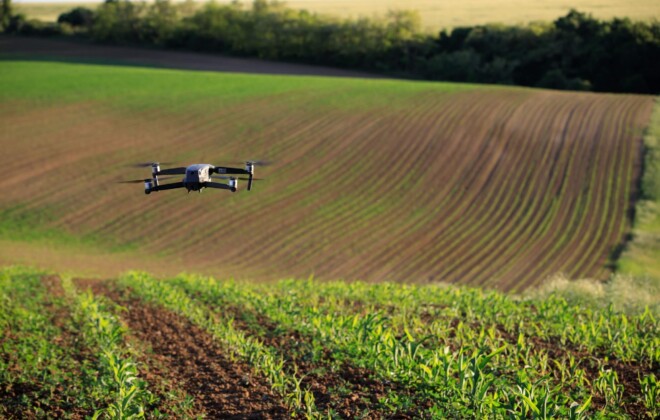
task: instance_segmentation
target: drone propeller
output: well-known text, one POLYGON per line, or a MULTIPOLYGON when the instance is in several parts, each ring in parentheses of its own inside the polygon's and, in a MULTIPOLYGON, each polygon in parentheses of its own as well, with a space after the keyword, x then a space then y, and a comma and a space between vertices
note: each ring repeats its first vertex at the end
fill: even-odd
POLYGON ((173 162, 141 162, 139 163, 131 164, 127 165, 128 167, 139 168, 150 167, 155 164, 163 165, 168 166, 173 164, 173 162))
POLYGON ((255 166, 259 166, 263 167, 272 165, 273 163, 272 161, 262 160, 251 160, 246 162, 252 163, 255 166))
MULTIPOLYGON (((233 178, 234 179, 248 181, 251 179, 247 177, 233 177, 223 176, 219 176, 216 178, 228 180, 233 178)), ((258 181, 265 180, 264 178, 252 178, 253 181, 258 181)))
POLYGON ((247 163, 251 163, 255 166, 259 166, 263 167, 272 165, 273 163, 272 161, 262 160, 249 160, 247 161, 236 161, 230 162, 231 164, 238 165, 243 165, 247 163))
MULTIPOLYGON (((133 184, 142 183, 147 181, 151 181, 151 179, 136 179, 134 180, 116 181, 118 183, 128 183, 133 184)), ((160 176, 159 181, 163 180, 166 180, 174 178, 175 177, 161 177, 160 176)))

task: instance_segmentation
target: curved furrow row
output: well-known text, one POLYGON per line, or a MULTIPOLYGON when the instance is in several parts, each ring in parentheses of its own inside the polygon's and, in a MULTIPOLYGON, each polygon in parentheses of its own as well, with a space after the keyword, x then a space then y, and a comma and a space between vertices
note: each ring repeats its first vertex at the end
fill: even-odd
MULTIPOLYGON (((358 241, 355 245, 360 252, 347 262, 348 274, 352 277, 362 277, 373 275, 384 278, 398 274, 389 268, 388 263, 393 259, 389 254, 399 252, 405 247, 404 241, 415 241, 415 226, 420 217, 428 217, 434 210, 434 201, 442 200, 446 194, 430 191, 423 185, 431 177, 430 173, 432 165, 442 165, 447 157, 429 152, 435 146, 438 129, 442 126, 448 136, 455 128, 452 123, 458 120, 456 116, 468 105, 464 103, 452 103, 452 109, 446 111, 442 109, 437 111, 440 117, 431 122, 411 128, 417 130, 429 127, 422 136, 424 143, 411 161, 407 173, 399 183, 393 183, 387 188, 392 188, 394 197, 388 198, 385 191, 374 204, 385 206, 390 201, 389 207, 393 210, 376 215, 373 222, 375 229, 370 229, 366 226, 361 226, 357 233, 358 241), (393 244, 382 247, 382 243, 393 244)), ((407 136, 421 136, 412 130, 407 136)), ((396 151, 391 151, 392 158, 396 155, 396 151)))
MULTIPOLYGON (((510 143, 495 163, 494 175, 489 178, 489 183, 484 186, 486 193, 479 206, 474 206, 477 211, 474 219, 458 230, 456 238, 451 240, 452 244, 445 248, 447 252, 438 256, 447 258, 450 262, 444 266, 444 270, 437 273, 440 278, 448 279, 455 269, 463 264, 461 257, 470 257, 471 250, 477 253, 485 250, 482 246, 472 242, 473 237, 481 243, 486 243, 492 239, 491 235, 500 232, 502 225, 512 226, 512 222, 506 223, 523 209, 518 203, 525 190, 528 190, 530 181, 528 177, 529 173, 520 169, 523 165, 516 165, 517 161, 521 156, 534 155, 534 149, 529 142, 524 142, 522 148, 517 144, 521 141, 513 134, 506 143, 510 143), (499 186, 493 188, 493 184, 499 186), (499 173, 500 179, 496 177, 499 173), (510 171, 511 167, 516 168, 510 171)), ((517 110, 510 120, 518 118, 521 111, 517 110)), ((493 241, 490 245, 498 245, 493 241)), ((530 110, 529 114, 534 115, 530 110)))
MULTIPOLYGON (((410 138, 415 136, 416 141, 422 149, 406 159, 406 154, 398 152, 396 147, 389 151, 383 151, 388 154, 381 159, 384 161, 392 161, 396 163, 405 162, 405 166, 392 167, 394 173, 414 173, 427 164, 425 160, 429 154, 425 152, 433 145, 434 131, 439 125, 446 124, 445 118, 452 115, 455 109, 460 109, 457 105, 456 101, 452 101, 452 112, 444 113, 441 109, 439 112, 443 113, 443 118, 435 121, 428 121, 429 118, 433 118, 436 111, 432 108, 432 113, 413 124, 408 124, 413 128, 427 128, 427 134, 417 140, 417 134, 407 133, 406 137, 410 138)), ((408 230, 403 217, 410 211, 408 206, 416 201, 409 199, 407 205, 403 200, 398 204, 392 204, 388 207, 392 210, 373 220, 373 229, 366 229, 362 228, 352 234, 348 244, 359 251, 359 245, 355 242, 361 240, 369 244, 390 242, 396 243, 398 239, 397 234, 397 229, 408 230)), ((409 189, 399 185, 393 184, 385 174, 380 176, 377 174, 373 176, 379 178, 377 186, 380 186, 381 190, 374 193, 365 190, 361 193, 366 197, 379 197, 371 201, 371 205, 386 201, 389 196, 407 193, 409 189)), ((368 272, 352 271, 349 265, 339 257, 341 262, 337 264, 335 270, 345 272, 354 277, 360 277, 368 272)), ((344 249, 344 243, 340 243, 340 248, 344 249)), ((405 150, 409 152, 413 150, 405 150)))
POLYGON ((626 107, 617 114, 618 118, 610 120, 611 125, 606 132, 617 133, 609 139, 613 143, 609 149, 608 162, 599 166, 601 170, 598 177, 604 190, 605 195, 600 205, 600 225, 591 232, 595 234, 587 248, 582 250, 586 255, 576 255, 572 258, 575 262, 567 261, 573 268, 567 271, 568 275, 586 273, 581 275, 591 276, 595 274, 593 268, 585 267, 591 261, 599 262, 600 258, 593 258, 600 256, 607 258, 609 253, 617 243, 617 238, 622 237, 622 229, 626 221, 626 214, 629 203, 629 192, 634 184, 631 171, 636 157, 635 151, 630 147, 619 148, 618 145, 625 143, 617 140, 623 137, 629 128, 629 123, 632 119, 633 113, 638 112, 630 101, 623 101, 626 107), (601 228, 604 223, 606 229, 601 228))
MULTIPOLYGON (((621 118, 609 120, 598 128, 606 132, 612 132, 617 134, 611 137, 596 135, 603 142, 599 145, 606 152, 600 162, 596 161, 591 183, 595 194, 590 194, 592 208, 587 210, 588 214, 599 216, 590 218, 584 227, 584 234, 576 244, 577 252, 567 256, 565 263, 566 267, 565 271, 569 276, 573 272, 580 272, 584 276, 591 276, 591 273, 581 269, 584 264, 584 255, 576 255, 580 252, 594 252, 594 247, 598 247, 602 250, 596 254, 591 254, 589 259, 593 259, 595 255, 601 255, 605 253, 602 249, 611 246, 611 242, 607 241, 613 227, 609 219, 612 209, 608 198, 612 193, 610 179, 610 173, 614 172, 620 177, 626 173, 621 172, 618 163, 622 161, 627 166, 629 156, 616 154, 616 144, 611 144, 619 135, 622 124, 626 120, 621 118)), ((625 179, 625 183, 632 180, 625 179)))
MULTIPOLYGON (((419 244, 417 248, 410 249, 415 252, 408 261, 409 270, 403 272, 402 277, 414 276, 418 266, 423 268, 425 261, 452 244, 456 240, 464 233, 462 226, 467 226, 480 220, 474 215, 479 213, 484 207, 483 203, 500 193, 498 189, 486 190, 487 196, 483 196, 485 186, 492 182, 492 177, 500 174, 506 179, 512 174, 497 171, 498 158, 508 147, 506 143, 490 142, 486 141, 479 150, 470 154, 478 157, 467 166, 466 172, 469 176, 460 181, 457 187, 471 194, 469 199, 463 196, 455 202, 455 206, 447 206, 441 219, 440 224, 427 226, 424 235, 425 242, 419 244), (439 242, 444 243, 442 247, 435 248, 434 244, 439 242), (489 169, 480 170, 484 166, 489 169), (489 151, 494 148, 493 152, 489 151)), ((490 125, 486 120, 483 125, 489 129, 488 134, 481 136, 485 140, 492 138, 498 138, 505 125, 501 122, 490 125)), ((513 107, 504 111, 506 116, 515 111, 513 107)), ((499 121, 506 117, 498 114, 493 115, 499 121)))
MULTIPOLYGON (((610 176, 617 180, 617 185, 613 187, 611 205, 617 208, 617 213, 611 217, 611 222, 615 228, 608 241, 611 246, 617 246, 623 242, 631 227, 631 216, 629 212, 633 209, 635 200, 638 193, 636 181, 641 177, 643 156, 641 152, 643 144, 641 135, 636 138, 631 138, 626 141, 619 141, 616 156, 622 156, 626 154, 633 154, 632 158, 625 159, 628 165, 625 169, 626 177, 617 176, 613 172, 610 176), (629 144, 633 142, 634 148, 629 144)), ((620 134, 625 137, 633 127, 642 127, 645 121, 649 120, 653 107, 647 104, 629 98, 631 113, 630 118, 620 134)), ((591 266, 584 271, 595 273, 594 278, 604 277, 603 272, 607 270, 606 263, 610 256, 601 251, 602 255, 600 259, 591 261, 591 266)))
MULTIPOLYGON (((516 219, 507 221, 504 227, 500 226, 496 230, 497 236, 492 237, 489 244, 482 246, 475 244, 473 248, 474 262, 464 261, 460 271, 454 275, 455 280, 464 277, 477 280, 470 284, 482 284, 492 276, 486 272, 496 270, 498 266, 515 260, 517 255, 516 245, 528 243, 538 227, 542 225, 547 213, 544 209, 552 199, 552 195, 539 193, 543 191, 547 191, 549 182, 548 175, 557 174, 547 167, 555 160, 550 157, 557 156, 564 148, 563 142, 553 141, 554 132, 552 127, 556 125, 554 118, 546 118, 548 125, 543 125, 543 117, 536 120, 530 120, 530 125, 542 129, 537 132, 531 131, 530 139, 534 137, 546 146, 534 147, 531 154, 535 157, 533 161, 525 161, 524 155, 521 162, 516 162, 511 164, 526 167, 522 164, 533 165, 537 169, 527 176, 525 182, 526 191, 524 195, 511 205, 520 210, 516 219)), ((571 116, 572 110, 567 109, 569 104, 557 101, 558 108, 551 114, 556 118, 559 114, 560 119, 567 111, 571 116)))
MULTIPOLYGON (((607 209, 602 206, 607 205, 606 198, 609 187, 606 182, 608 172, 612 169, 610 164, 613 157, 620 158, 620 156, 615 156, 609 141, 616 138, 608 135, 607 133, 618 133, 617 127, 618 123, 617 119, 612 119, 605 121, 604 115, 612 115, 610 107, 616 106, 617 110, 619 105, 611 102, 602 106, 600 111, 604 113, 596 124, 593 147, 598 151, 590 162, 589 175, 591 179, 582 189, 582 195, 586 195, 588 201, 585 205, 583 220, 574 236, 574 240, 568 244, 566 249, 561 251, 558 258, 564 265, 559 270, 547 271, 547 275, 551 275, 558 271, 569 273, 571 268, 576 266, 578 259, 582 257, 579 253, 583 252, 598 240, 597 236, 606 229, 603 223, 607 223, 606 216, 607 209)), ((582 276, 587 276, 591 273, 582 272, 582 276)), ((598 255, 589 255, 593 258, 598 255)))
MULTIPOLYGON (((616 120, 605 121, 602 114, 598 120, 602 120, 596 129, 596 133, 593 137, 593 147, 597 152, 590 161, 588 170, 589 182, 582 190, 582 195, 586 194, 587 198, 583 212, 583 221, 576 230, 571 240, 558 256, 557 261, 561 261, 562 265, 557 269, 550 268, 545 276, 551 275, 558 271, 569 273, 571 268, 575 266, 578 259, 582 257, 579 253, 583 252, 593 244, 600 232, 604 230, 605 214, 607 210, 604 206, 608 187, 604 182, 607 178, 607 172, 611 169, 609 163, 613 151, 608 144, 609 138, 600 134, 612 131, 616 132, 616 120)), ((610 114, 607 109, 613 105, 602 106, 600 111, 610 114)), ((581 275, 589 275, 588 272, 581 275)))
MULTIPOLYGON (((399 143, 388 141, 388 137, 403 138, 407 127, 425 126, 427 122, 435 113, 435 104, 430 101, 425 103, 425 107, 416 107, 410 118, 404 121, 394 118, 388 122, 391 129, 386 131, 385 136, 373 138, 375 144, 371 147, 378 152, 368 159, 368 165, 360 165, 357 186, 350 191, 351 196, 356 198, 347 201, 320 225, 315 223, 314 234, 322 234, 325 242, 338 245, 340 252, 329 256, 315 265, 317 272, 327 275, 328 270, 323 266, 346 267, 345 259, 351 254, 345 248, 359 249, 358 241, 365 238, 360 230, 363 224, 361 221, 369 218, 373 207, 377 207, 382 199, 390 199, 401 186, 393 180, 399 174, 405 174, 412 170, 419 155, 419 148, 428 143, 428 138, 411 140, 399 153, 399 143), (343 234, 344 229, 351 231, 350 238, 343 234), (391 146, 394 143, 394 151, 382 146, 391 146), (394 153, 396 157, 390 155, 394 153)), ((389 223, 381 220, 373 225, 370 233, 378 234, 383 229, 388 230, 389 223)), ((324 251, 322 243, 319 247, 318 243, 307 251, 307 260, 316 254, 324 251)), ((396 213, 397 204, 388 206, 393 210, 387 214, 396 213)), ((309 236, 303 239, 303 243, 310 243, 314 238, 309 236)))
MULTIPOLYGON (((356 161, 368 147, 366 143, 360 146, 353 145, 351 140, 369 132, 376 123, 367 122, 361 129, 347 136, 331 150, 323 154, 323 158, 315 160, 322 169, 315 173, 308 168, 310 160, 303 154, 300 159, 306 164, 300 166, 297 173, 285 175, 290 179, 299 179, 299 182, 291 184, 288 189, 278 194, 278 199, 269 206, 259 206, 253 211, 248 211, 246 216, 261 221, 266 224, 260 229, 251 224, 247 226, 237 225, 239 232, 245 232, 246 240, 241 244, 244 249, 256 251, 261 257, 273 259, 282 246, 278 238, 284 234, 290 237, 294 236, 296 228, 307 218, 313 218, 318 208, 333 199, 326 194, 312 202, 308 200, 318 189, 318 182, 325 182, 334 185, 333 173, 341 172, 345 162, 338 159, 335 153, 345 149, 350 150, 356 161), (293 216, 293 220, 288 220, 287 215, 293 216), (327 181, 318 181, 325 177, 327 181), (306 203, 301 209, 300 203, 306 203), (274 218, 278 223, 273 223, 274 218)), ((315 153, 326 148, 328 144, 311 144, 306 150, 306 154, 315 153)), ((243 251, 237 246, 232 252, 239 253, 243 251)), ((343 129, 336 134, 342 135, 343 129)))
MULTIPOLYGON (((541 109, 532 110, 525 109, 525 113, 529 115, 528 120, 533 122, 534 129, 529 132, 529 137, 523 141, 531 145, 531 148, 522 148, 513 151, 515 157, 514 161, 502 162, 502 170, 506 171, 512 167, 518 168, 510 182, 498 183, 501 187, 492 189, 504 190, 509 192, 506 197, 500 198, 495 208, 499 207, 501 212, 493 212, 489 206, 483 206, 488 211, 479 218, 485 221, 494 220, 499 222, 492 226, 474 223, 479 228, 469 239, 463 241, 463 248, 457 250, 449 259, 453 262, 447 265, 447 269, 438 273, 438 277, 454 282, 464 278, 469 279, 470 285, 486 280, 477 270, 481 267, 490 267, 496 259, 502 261, 515 258, 515 254, 507 255, 512 244, 527 239, 521 230, 535 222, 534 217, 529 221, 529 216, 539 216, 543 214, 538 210, 547 195, 539 193, 544 176, 543 163, 558 145, 551 141, 547 141, 544 134, 549 131, 554 120, 547 118, 543 122, 541 109), (530 172, 523 169, 531 162, 538 170, 530 172), (542 139, 540 147, 535 145, 536 141, 528 141, 537 138, 542 139)), ((567 105, 555 103, 548 111, 555 115, 567 105)))
MULTIPOLYGON (((456 162, 465 162, 456 167, 456 171, 447 172, 446 179, 447 186, 451 188, 443 195, 437 195, 433 198, 438 198, 442 201, 433 207, 442 208, 443 204, 450 207, 453 206, 466 205, 469 201, 474 200, 478 194, 477 190, 461 187, 460 182, 470 183, 462 178, 461 172, 466 172, 475 177, 478 175, 470 171, 470 163, 472 156, 485 147, 483 143, 475 141, 470 141, 466 144, 461 144, 457 150, 456 162), (454 194, 456 189, 462 190, 459 194, 454 194)), ((434 214, 433 208, 429 205, 428 222, 417 225, 417 229, 411 230, 398 248, 400 252, 396 255, 396 259, 401 262, 409 261, 414 258, 418 254, 420 249, 423 249, 431 244, 433 240, 428 233, 429 228, 433 226, 434 214)), ((477 118, 481 112, 478 112, 478 107, 474 107, 475 115, 469 112, 464 116, 468 118, 477 118)), ((399 265, 394 269, 397 276, 402 276, 402 267, 399 265)), ((491 131, 487 124, 481 124, 481 129, 491 131)), ((448 219, 443 219, 441 223, 449 223, 448 219)), ((445 211, 449 215, 451 212, 445 211)))
MULTIPOLYGON (((566 161, 567 156, 572 150, 566 142, 562 140, 566 130, 567 123, 573 116, 575 109, 569 102, 563 102, 561 109, 567 111, 552 120, 552 125, 549 129, 551 137, 546 138, 546 142, 552 143, 554 152, 547 159, 541 158, 541 163, 546 165, 538 168, 542 179, 546 179, 545 184, 533 186, 539 191, 545 188, 546 194, 536 194, 542 197, 542 201, 534 207, 534 211, 528 210, 534 215, 525 223, 525 228, 520 235, 524 240, 508 240, 511 244, 505 248, 510 255, 520 256, 529 245, 547 233, 547 226, 557 209, 557 196, 556 185, 560 179, 560 171, 554 167, 566 161), (556 132, 563 132, 561 136, 557 136, 556 132)), ((483 261, 479 272, 473 274, 480 279, 473 284, 481 285, 490 280, 497 281, 496 273, 503 268, 512 264, 516 260, 507 256, 501 257, 493 252, 488 261, 483 261)), ((534 162, 535 168, 538 163, 534 162)))
MULTIPOLYGON (((413 204, 412 211, 418 213, 417 217, 405 217, 402 213, 399 217, 407 223, 397 223, 398 219, 393 219, 393 223, 400 225, 398 230, 392 233, 393 241, 397 246, 387 247, 378 247, 378 241, 372 244, 371 251, 375 255, 371 258, 361 257, 360 265, 362 269, 361 273, 368 273, 374 271, 378 278, 396 278, 400 273, 393 269, 392 264, 400 261, 402 249, 413 255, 410 248, 415 247, 420 237, 424 237, 426 227, 435 217, 436 209, 442 208, 448 200, 454 198, 451 193, 461 178, 460 170, 466 165, 470 158, 470 153, 459 153, 463 145, 465 124, 461 124, 461 118, 464 114, 473 112, 477 115, 484 113, 493 106, 487 101, 481 101, 476 104, 471 103, 468 96, 464 102, 460 103, 461 107, 453 106, 456 112, 447 115, 448 121, 442 119, 436 127, 443 130, 442 134, 425 150, 419 165, 427 170, 416 186, 416 190, 412 188, 407 189, 408 194, 407 199, 413 204), (441 142, 439 150, 433 150, 441 142), (431 180, 432 184, 428 184, 427 180, 431 180), (457 160, 456 155, 461 156, 457 160)), ((474 147, 484 147, 475 142, 474 147)))
MULTIPOLYGON (((324 218, 326 223, 337 223, 343 215, 350 214, 351 210, 346 210, 346 201, 340 201, 340 207, 334 208, 330 218, 322 216, 326 211, 325 206, 336 207, 335 200, 342 195, 342 191, 348 191, 356 181, 352 179, 353 175, 347 172, 356 168, 360 169, 359 177, 364 177, 363 173, 367 173, 374 169, 379 163, 374 159, 364 158, 375 148, 373 143, 387 134, 389 124, 385 123, 379 126, 374 126, 361 139, 358 147, 350 143, 346 144, 347 152, 341 153, 342 149, 336 149, 339 153, 333 157, 344 173, 336 180, 328 177, 328 190, 325 196, 326 200, 316 203, 316 211, 310 214, 309 219, 295 224, 290 231, 282 232, 285 236, 281 238, 282 243, 270 254, 271 260, 280 261, 284 258, 296 258, 296 262, 303 264, 303 255, 296 254, 296 250, 309 251, 311 243, 317 235, 330 232, 319 218, 324 218)), ((349 202, 349 206, 359 207, 360 202, 349 202)), ((359 184, 356 190, 360 190, 359 184)))
MULTIPOLYGON (((459 141, 454 141, 453 133, 460 128, 460 116, 471 109, 478 113, 479 107, 472 107, 469 94, 461 100, 453 100, 449 110, 440 109, 436 112, 441 116, 428 124, 423 149, 411 163, 411 173, 420 178, 401 192, 400 204, 394 205, 392 211, 383 213, 374 224, 381 227, 380 231, 363 227, 359 233, 360 237, 368 241, 369 248, 365 249, 354 261, 357 266, 348 273, 353 277, 362 277, 369 274, 385 278, 397 275, 396 271, 390 269, 389 262, 396 258, 392 256, 414 244, 419 233, 415 228, 420 217, 431 219, 435 211, 446 198, 448 192, 452 186, 452 182, 446 182, 437 186, 443 188, 438 190, 433 186, 427 186, 429 181, 437 184, 433 171, 436 166, 449 167, 446 162, 459 145, 459 141), (379 246, 381 240, 388 241, 397 245, 385 247, 379 246), (439 130, 443 130, 442 137, 448 141, 438 142, 439 130), (442 152, 434 151, 441 142, 442 152), (418 217, 409 217, 416 212, 418 217), (364 258, 374 253, 373 258, 364 258)), ((423 129, 426 125, 420 123, 419 128, 423 129)), ((487 109, 487 103, 480 108, 487 109)))
POLYGON ((598 111, 596 103, 592 102, 587 105, 586 113, 579 111, 571 123, 577 120, 575 130, 567 130, 569 137, 564 141, 577 142, 577 146, 567 165, 567 172, 559 199, 563 204, 556 218, 550 222, 550 230, 536 244, 540 246, 528 258, 535 261, 531 269, 521 270, 510 274, 505 277, 513 276, 507 287, 512 288, 525 280, 536 282, 541 281, 546 269, 554 273, 562 270, 563 262, 552 256, 554 252, 560 251, 573 241, 586 216, 584 208, 588 204, 589 198, 580 192, 580 187, 590 172, 590 168, 593 164, 592 156, 595 149, 597 156, 601 151, 590 138, 584 135, 593 125, 597 125, 599 120, 596 115, 598 111), (580 159, 584 157, 589 165, 582 165, 580 159), (552 248, 548 252, 548 247, 552 248))

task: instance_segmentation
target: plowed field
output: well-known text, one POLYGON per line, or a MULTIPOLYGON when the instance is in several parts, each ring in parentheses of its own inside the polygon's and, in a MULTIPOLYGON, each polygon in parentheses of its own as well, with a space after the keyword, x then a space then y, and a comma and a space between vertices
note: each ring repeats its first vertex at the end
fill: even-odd
POLYGON ((571 278, 608 276, 608 260, 625 238, 641 166, 641 139, 653 106, 652 97, 592 94, 380 80, 226 74, 87 65, 5 61, 0 62, 0 168, 0 209, 3 238, 13 240, 51 239, 54 244, 68 243, 162 258, 184 270, 258 279, 273 279, 287 276, 424 282, 436 280, 522 291, 561 271, 571 278), (148 177, 149 170, 126 168, 132 162, 155 160, 186 164, 201 162, 220 164, 252 158, 270 159, 275 163, 257 172, 266 179, 249 192, 205 191, 201 194, 170 191, 144 196, 141 185, 117 184, 118 180, 148 177))
POLYGON ((73 418, 126 418, 144 412, 147 418, 296 418, 433 419, 456 418, 656 418, 660 411, 657 380, 660 339, 657 322, 650 310, 628 315, 593 305, 588 301, 570 303, 558 295, 521 301, 498 292, 456 287, 301 281, 288 280, 270 284, 240 283, 193 276, 159 279, 135 271, 114 280, 73 279, 15 267, 0 269, 0 299, 5 303, 0 318, 0 418, 45 418, 66 416, 73 418))

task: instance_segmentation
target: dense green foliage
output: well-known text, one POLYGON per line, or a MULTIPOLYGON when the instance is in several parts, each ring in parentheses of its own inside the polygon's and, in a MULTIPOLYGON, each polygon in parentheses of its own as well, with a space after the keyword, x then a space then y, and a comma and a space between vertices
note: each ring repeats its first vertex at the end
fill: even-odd
MULTIPOLYGON (((522 298, 491 291, 438 285, 427 286, 286 280, 268 284, 240 283, 190 275, 160 281, 144 273, 132 272, 93 290, 86 288, 85 283, 21 268, 0 269, 0 299, 5 309, 0 314, 0 416, 19 412, 37 417, 52 417, 61 409, 72 415, 118 418, 162 418, 156 406, 157 397, 148 390, 153 385, 138 378, 154 355, 126 342, 133 333, 122 319, 128 311, 148 306, 171 312, 206 331, 231 359, 247 364, 276 391, 294 416, 309 418, 342 418, 313 383, 353 371, 361 372, 359 377, 346 376, 342 385, 326 389, 331 401, 347 400, 363 406, 360 417, 469 418, 655 418, 659 414, 657 369, 660 358, 660 339, 657 309, 639 307, 628 315, 589 300, 568 300, 556 294, 522 298), (379 384, 377 397, 352 399, 357 383, 379 384), (114 304, 119 301, 134 303, 128 309, 114 304)), ((169 404, 191 407, 191 400, 174 399, 169 404)), ((187 411, 173 411, 183 418, 190 417, 187 411)), ((152 327, 157 335, 162 327, 156 322, 152 327)))
POLYGON ((13 15, 11 0, 2 0, 0 7, 0 32, 4 30, 9 27, 10 22, 13 15))
POLYGON ((60 26, 35 22, 17 22, 11 30, 24 34, 85 33, 98 42, 147 45, 195 50, 361 69, 414 78, 546 87, 559 89, 656 93, 660 92, 660 23, 631 22, 628 18, 602 21, 574 10, 550 24, 521 27, 492 25, 458 28, 435 36, 421 32, 419 16, 414 12, 402 11, 390 12, 385 19, 340 20, 284 7, 278 3, 256 0, 250 9, 237 2, 224 6, 211 2, 196 11, 187 3, 175 5, 168 0, 159 0, 150 4, 118 0, 108 0, 95 11, 79 8, 60 16, 60 26))
POLYGON ((61 14, 58 19, 57 22, 61 24, 64 23, 68 24, 73 27, 88 27, 92 25, 94 21, 94 12, 88 8, 82 7, 76 7, 68 12, 61 14))

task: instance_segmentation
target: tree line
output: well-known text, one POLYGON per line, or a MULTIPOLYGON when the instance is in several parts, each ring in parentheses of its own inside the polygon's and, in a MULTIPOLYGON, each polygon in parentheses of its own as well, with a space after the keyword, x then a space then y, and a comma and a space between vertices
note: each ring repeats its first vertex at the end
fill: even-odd
POLYGON ((573 10, 552 22, 530 24, 525 26, 483 25, 459 28, 434 34, 424 33, 418 12, 392 11, 382 18, 341 19, 288 8, 283 3, 255 0, 249 7, 237 1, 228 4, 208 3, 200 7, 190 1, 175 4, 168 0, 159 0, 149 3, 120 0, 107 0, 95 10, 79 7, 61 15, 56 23, 39 22, 11 13, 10 0, 2 0, 0 27, 7 33, 50 36, 61 35, 86 37, 101 43, 140 45, 210 52, 357 69, 416 79, 502 84, 606 92, 660 93, 660 22, 635 22, 625 18, 599 20, 588 14, 573 10))

